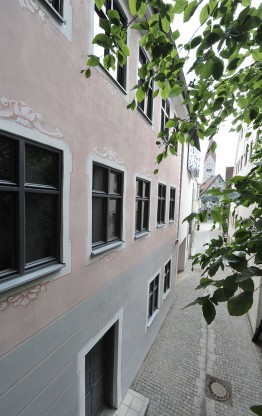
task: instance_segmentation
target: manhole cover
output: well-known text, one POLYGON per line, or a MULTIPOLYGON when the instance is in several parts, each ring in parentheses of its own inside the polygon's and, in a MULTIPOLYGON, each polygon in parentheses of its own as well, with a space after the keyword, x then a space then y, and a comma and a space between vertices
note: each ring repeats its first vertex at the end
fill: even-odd
POLYGON ((220 401, 224 401, 228 400, 229 396, 229 392, 225 386, 221 381, 215 380, 217 381, 212 381, 210 384, 210 389, 215 398, 220 401))

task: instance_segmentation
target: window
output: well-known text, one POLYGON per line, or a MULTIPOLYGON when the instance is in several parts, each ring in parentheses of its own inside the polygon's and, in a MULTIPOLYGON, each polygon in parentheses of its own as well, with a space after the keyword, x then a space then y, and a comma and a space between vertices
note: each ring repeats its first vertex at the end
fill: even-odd
MULTIPOLYGON (((165 129, 165 125, 170 118, 170 101, 166 99, 167 100, 162 99, 161 108, 161 131, 165 129)), ((161 139, 165 140, 168 140, 170 131, 167 128, 166 136, 165 136, 161 139)), ((177 155, 178 152, 178 143, 176 142, 175 147, 175 151, 177 155)), ((174 113, 174 117, 175 119, 175 115, 174 113)))
POLYGON ((169 211, 169 221, 174 221, 175 217, 175 201, 176 189, 172 187, 170 187, 170 194, 169 211))
POLYGON ((63 16, 63 0, 47 0, 50 5, 62 16, 63 16))
POLYGON ((160 184, 158 184, 158 199, 157 218, 157 223, 158 225, 165 224, 165 217, 166 199, 166 185, 160 184))
POLYGON ((137 178, 136 181, 136 215, 135 232, 138 233, 145 231, 148 231, 149 225, 149 218, 150 196, 150 182, 137 178))
MULTIPOLYGON (((127 19, 122 9, 119 4, 116 0, 106 0, 101 10, 99 10, 95 5, 94 22, 94 35, 101 33, 101 29, 99 25, 99 20, 104 19, 108 20, 107 13, 110 10, 116 10, 119 14, 120 20, 124 27, 127 27, 127 19)), ((108 71, 113 78, 125 89, 126 87, 126 65, 123 67, 120 66, 118 62, 116 62, 116 67, 114 71, 111 67, 108 71)), ((100 46, 95 44, 94 47, 94 54, 100 57, 106 54, 109 52, 100 46)))
MULTIPOLYGON (((149 90, 144 100, 138 104, 138 106, 149 119, 152 120, 153 114, 153 83, 152 80, 149 86, 149 90)), ((148 62, 147 56, 145 54, 142 48, 139 48, 139 68, 140 68, 148 62)), ((139 80, 138 84, 141 84, 142 80, 139 80)))
POLYGON ((166 294, 170 288, 171 272, 171 260, 165 265, 164 278, 164 287, 163 291, 165 295, 166 294))
POLYGON ((123 186, 123 173, 117 170, 98 164, 94 164, 93 167, 92 203, 92 247, 97 248, 121 240, 122 234, 122 228, 121 224, 122 216, 123 186))
POLYGON ((158 309, 158 304, 159 284, 159 273, 151 282, 149 285, 149 291, 148 310, 148 320, 149 322, 158 309))
POLYGON ((61 184, 62 152, 56 149, 35 143, 29 140, 1 133, 0 138, 0 267, 0 275, 1 279, 20 276, 48 265, 60 262, 61 206, 61 184))

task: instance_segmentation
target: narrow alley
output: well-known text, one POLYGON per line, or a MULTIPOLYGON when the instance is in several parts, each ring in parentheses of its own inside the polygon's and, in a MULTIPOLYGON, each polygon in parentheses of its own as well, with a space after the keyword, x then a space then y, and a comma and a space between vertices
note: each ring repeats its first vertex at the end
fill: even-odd
MULTIPOLYGON (((214 321, 209 327, 203 319, 200 305, 182 309, 199 295, 195 290, 199 280, 200 267, 191 272, 191 261, 189 261, 186 270, 177 276, 176 297, 171 309, 140 371, 131 388, 149 398, 148 416, 240 416, 255 415, 249 410, 250 406, 262 403, 262 364, 261 345, 256 345, 251 341, 252 335, 247 315, 238 318, 230 317, 225 305, 217 307, 217 315, 214 321), (213 394, 209 386, 213 385, 213 394)), ((200 230, 196 234, 193 250, 198 253, 204 244, 219 231, 210 232, 211 224, 202 224, 200 230)), ((222 277, 222 272, 218 275, 222 277)))

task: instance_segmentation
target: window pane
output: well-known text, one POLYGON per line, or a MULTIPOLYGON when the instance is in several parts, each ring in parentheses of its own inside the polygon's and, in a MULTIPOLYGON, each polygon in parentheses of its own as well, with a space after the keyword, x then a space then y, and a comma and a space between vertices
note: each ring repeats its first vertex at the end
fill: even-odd
POLYGON ((7 269, 14 269, 15 267, 14 261, 15 253, 15 237, 14 233, 15 225, 14 206, 14 202, 15 196, 4 192, 0 192, 0 272, 7 269))
POLYGON ((144 185, 144 196, 145 198, 149 198, 149 192, 150 186, 148 182, 145 182, 144 185))
POLYGON ((164 222, 165 220, 165 201, 162 201, 161 208, 161 222, 164 222))
POLYGON ((146 230, 148 229, 148 201, 143 201, 143 229, 146 230))
POLYGON ((104 232, 105 228, 106 210, 105 208, 106 200, 102 198, 93 198, 92 215, 92 242, 93 244, 105 242, 105 237, 104 232))
POLYGON ((136 195, 140 197, 142 197, 142 192, 143 182, 140 180, 136 180, 136 195))
POLYGON ((5 181, 10 181, 14 182, 15 181, 14 174, 14 168, 13 170, 14 162, 14 143, 7 141, 3 139, 0 139, 0 180, 5 181))
POLYGON ((116 172, 110 172, 110 176, 109 193, 121 194, 121 174, 116 172))
POLYGON ((94 166, 93 173, 93 190, 101 192, 106 192, 107 188, 107 170, 103 168, 96 166, 94 166))
POLYGON ((25 149, 25 168, 26 182, 30 183, 53 186, 53 187, 57 187, 57 155, 52 152, 26 144, 25 149))
POLYGON ((108 223, 108 240, 116 238, 120 238, 120 200, 109 199, 108 223))
POLYGON ((57 227, 55 215, 56 197, 52 195, 42 194, 26 194, 25 203, 25 226, 26 258, 26 264, 49 257, 55 257, 55 240, 57 227))
POLYGON ((141 213, 142 201, 136 201, 136 230, 137 232, 141 231, 141 213))

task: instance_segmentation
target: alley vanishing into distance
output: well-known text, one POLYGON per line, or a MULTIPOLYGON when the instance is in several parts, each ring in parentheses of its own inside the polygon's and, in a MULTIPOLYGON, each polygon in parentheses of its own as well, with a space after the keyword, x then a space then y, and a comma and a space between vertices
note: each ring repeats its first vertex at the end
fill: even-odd
MULTIPOLYGON (((216 319, 209 327, 204 320, 200 305, 182 309, 201 293, 194 290, 199 281, 200 267, 191 272, 191 261, 189 261, 185 271, 178 274, 175 299, 171 309, 140 371, 131 388, 149 398, 148 416, 241 416, 254 415, 248 408, 253 405, 262 403, 262 366, 261 345, 256 345, 251 341, 252 335, 251 330, 247 316, 237 317, 230 317, 227 312, 226 305, 218 306, 216 319), (217 399, 209 388, 213 384, 213 390, 217 395, 217 399)), ((218 230, 210 232, 211 223, 201 225, 200 230, 196 234, 193 249, 197 252, 202 251, 204 243, 217 234, 218 230)), ((223 277, 222 271, 215 278, 223 277)))

